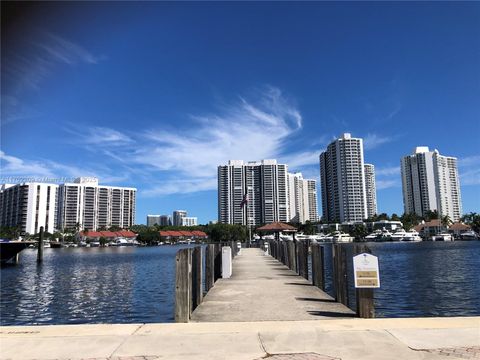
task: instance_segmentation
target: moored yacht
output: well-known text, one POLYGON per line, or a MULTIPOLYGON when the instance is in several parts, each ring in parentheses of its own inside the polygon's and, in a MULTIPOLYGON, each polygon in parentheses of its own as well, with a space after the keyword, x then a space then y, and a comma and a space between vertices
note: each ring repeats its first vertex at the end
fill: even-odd
POLYGON ((413 229, 408 232, 406 232, 404 237, 402 241, 409 242, 418 242, 422 241, 422 239, 419 235, 419 233, 415 230, 413 229))
POLYGON ((453 241, 453 236, 451 234, 447 233, 442 233, 432 236, 432 241, 453 241))
POLYGON ((354 238, 352 237, 348 234, 338 231, 336 231, 335 233, 334 231, 332 238, 332 242, 337 243, 346 243, 353 242, 354 238))

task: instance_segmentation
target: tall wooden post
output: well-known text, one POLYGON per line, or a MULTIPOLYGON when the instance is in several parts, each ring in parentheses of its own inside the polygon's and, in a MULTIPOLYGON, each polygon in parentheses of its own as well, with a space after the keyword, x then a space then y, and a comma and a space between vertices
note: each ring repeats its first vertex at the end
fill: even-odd
POLYGON ((340 244, 333 244, 332 251, 333 255, 334 279, 335 291, 335 295, 336 301, 348 306, 348 289, 347 266, 346 249, 340 244))
POLYGON ((312 281, 313 285, 321 289, 321 290, 325 290, 324 262, 324 247, 319 244, 313 244, 312 242, 311 246, 312 254, 311 252, 312 262, 312 281))
POLYGON ((175 322, 188 322, 190 318, 192 302, 191 293, 191 257, 192 252, 190 248, 188 249, 182 249, 177 252, 176 257, 176 265, 175 310, 175 322))
POLYGON ((214 267, 215 249, 215 245, 213 244, 208 244, 206 248, 206 262, 205 273, 206 271, 205 278, 205 291, 207 292, 213 287, 215 279, 214 278, 214 267))
POLYGON ((37 257, 37 263, 41 263, 43 262, 44 244, 44 228, 42 225, 40 228, 38 244, 37 257))
POLYGON ((221 252, 222 245, 220 244, 215 244, 215 248, 214 265, 214 282, 218 279, 222 277, 222 250, 221 252))
MULTIPOLYGON (((374 297, 374 288, 357 288, 355 294, 356 292, 356 306, 357 316, 361 318, 375 318, 374 297)), ((371 251, 366 245, 362 244, 356 244, 354 248, 354 254, 357 255, 363 253, 371 253, 371 251)))
POLYGON ((297 243, 297 248, 298 274, 306 279, 308 279, 308 244, 303 240, 298 240, 297 243))
POLYGON ((202 269, 202 249, 199 245, 193 249, 192 256, 192 311, 203 302, 202 269))

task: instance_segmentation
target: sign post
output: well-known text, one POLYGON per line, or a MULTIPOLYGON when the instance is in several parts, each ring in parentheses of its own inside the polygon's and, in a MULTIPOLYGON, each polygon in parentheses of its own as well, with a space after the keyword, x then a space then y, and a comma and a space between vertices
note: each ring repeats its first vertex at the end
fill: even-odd
POLYGON ((380 282, 378 260, 376 256, 366 253, 362 253, 353 257, 354 274, 355 284, 355 288, 380 288, 380 282))
MULTIPOLYGON (((379 273, 378 258, 368 253, 363 252, 353 257, 354 276, 356 292, 357 315, 361 318, 374 318, 375 314, 373 292, 373 288, 380 288, 380 278, 379 273)), ((369 251, 365 247, 363 250, 369 251)))

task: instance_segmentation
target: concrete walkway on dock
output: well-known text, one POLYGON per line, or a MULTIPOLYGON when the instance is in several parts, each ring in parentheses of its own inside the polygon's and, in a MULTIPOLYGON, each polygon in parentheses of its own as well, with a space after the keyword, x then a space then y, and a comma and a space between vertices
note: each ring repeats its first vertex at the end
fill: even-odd
POLYGON ((261 249, 255 248, 241 249, 241 254, 236 257, 233 262, 233 276, 229 279, 219 279, 205 297, 203 303, 192 313, 191 322, 231 322, 254 321, 298 320, 314 320, 352 317, 356 314, 345 306, 337 302, 330 296, 316 287, 312 286, 310 282, 301 277, 273 258, 265 255, 261 249))
POLYGON ((258 360, 265 358, 272 360, 422 360, 480 359, 480 317, 465 318, 353 319, 339 319, 324 321, 284 321, 158 324, 67 325, 41 326, 0 326, 0 359, 25 360, 69 359, 126 360, 155 360, 159 359, 180 360, 258 360))

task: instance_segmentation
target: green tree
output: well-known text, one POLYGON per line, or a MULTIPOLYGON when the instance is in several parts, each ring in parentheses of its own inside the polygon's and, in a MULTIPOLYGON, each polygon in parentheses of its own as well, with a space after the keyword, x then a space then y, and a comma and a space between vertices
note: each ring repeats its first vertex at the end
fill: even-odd
POLYGON ((405 230, 410 230, 421 222, 422 218, 417 215, 418 214, 412 213, 405 213, 399 218, 402 223, 405 230))
POLYGON ((99 238, 99 240, 100 246, 104 247, 107 243, 107 239, 106 238, 102 236, 102 237, 99 238))
POLYGON ((462 222, 471 226, 472 230, 476 232, 476 233, 480 233, 480 214, 478 214, 474 212, 470 212, 470 213, 464 215, 461 219, 462 222))
POLYGON ((364 237, 368 235, 368 232, 366 226, 363 224, 357 224, 349 231, 350 236, 353 236, 356 240, 360 240, 366 238, 364 237))
POLYGON ((439 219, 439 215, 437 210, 431 211, 432 210, 427 210, 424 216, 424 220, 427 221, 436 220, 434 219, 439 219))
POLYGON ((108 230, 114 232, 123 230, 119 227, 120 226, 115 225, 111 225, 113 226, 110 226, 108 230))

